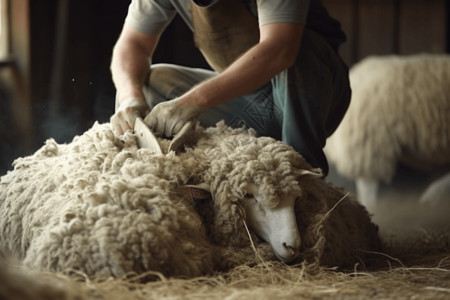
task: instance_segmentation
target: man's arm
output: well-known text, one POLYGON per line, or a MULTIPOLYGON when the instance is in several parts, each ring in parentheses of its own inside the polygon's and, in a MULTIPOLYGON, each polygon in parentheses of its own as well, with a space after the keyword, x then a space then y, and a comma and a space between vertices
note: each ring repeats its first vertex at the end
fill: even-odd
POLYGON ((116 88, 119 107, 111 119, 114 129, 120 134, 127 130, 132 129, 136 116, 149 109, 143 94, 142 88, 149 71, 149 62, 158 41, 159 35, 147 35, 139 32, 125 25, 115 46, 114 46, 111 65, 112 78, 116 88))
POLYGON ((185 138, 180 132, 192 132, 193 128, 186 130, 186 126, 195 126, 195 121, 202 112, 206 109, 251 92, 264 85, 277 74, 294 64, 299 51, 303 32, 303 25, 294 23, 278 23, 265 25, 260 28, 260 41, 251 48, 220 74, 196 86, 183 95, 173 100, 156 105, 145 120, 151 129, 158 134, 164 135, 168 137, 175 136, 174 140, 180 145, 185 138))
POLYGON ((217 76, 197 86, 181 97, 180 96, 179 106, 190 105, 194 105, 206 108, 217 105, 226 101, 254 91, 266 83, 277 74, 294 64, 299 51, 303 32, 303 25, 292 23, 278 23, 265 25, 260 28, 260 41, 245 53, 223 72, 217 76))

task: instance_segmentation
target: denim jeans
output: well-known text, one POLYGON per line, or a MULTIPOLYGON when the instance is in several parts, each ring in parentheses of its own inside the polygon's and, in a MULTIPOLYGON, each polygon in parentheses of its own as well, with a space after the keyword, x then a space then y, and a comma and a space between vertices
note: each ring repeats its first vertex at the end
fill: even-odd
MULTIPOLYGON (((335 50, 319 35, 312 31, 305 29, 300 52, 294 65, 278 74, 269 82, 254 92, 208 109, 199 118, 200 123, 206 127, 215 125, 218 121, 223 120, 230 126, 237 127, 245 126, 255 129, 260 136, 269 136, 282 141, 290 145, 298 152, 314 167, 319 167, 323 170, 324 174, 328 174, 328 163, 323 151, 327 137, 333 133, 342 119, 349 105, 351 93, 348 77, 348 69, 335 50)), ((151 107, 162 101, 171 100, 183 94, 195 85, 217 74, 213 71, 168 64, 156 64, 151 67, 148 86, 144 90, 146 98, 151 107)))

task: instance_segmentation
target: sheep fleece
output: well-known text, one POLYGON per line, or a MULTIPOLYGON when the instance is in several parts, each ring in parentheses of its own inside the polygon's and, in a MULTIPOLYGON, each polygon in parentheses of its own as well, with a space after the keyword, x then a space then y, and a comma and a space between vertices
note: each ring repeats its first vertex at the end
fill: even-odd
MULTIPOLYGON (((90 277, 103 278, 111 276, 120 277, 132 272, 158 271, 167 276, 198 276, 242 264, 256 261, 237 203, 213 205, 217 198, 233 197, 233 184, 243 184, 227 178, 226 166, 232 166, 229 160, 220 167, 207 160, 227 159, 223 153, 236 151, 236 146, 223 141, 240 139, 240 145, 253 144, 256 140, 272 146, 278 145, 302 164, 307 165, 292 148, 269 138, 257 138, 251 130, 231 129, 222 124, 206 129, 198 127, 199 135, 197 145, 178 155, 172 152, 165 155, 156 155, 147 149, 138 149, 134 134, 129 132, 119 138, 112 133, 109 123, 97 124, 68 144, 59 144, 51 138, 31 156, 16 159, 13 170, 0 178, 0 244, 11 254, 32 269, 67 272, 79 270, 90 277), (180 185, 209 181, 213 189, 215 184, 228 193, 225 197, 212 196, 214 200, 204 201, 196 205, 190 196, 178 190, 180 185)), ((341 265, 355 261, 357 250, 376 248, 378 244, 376 229, 364 208, 351 199, 346 199, 332 213, 326 214, 343 196, 342 192, 321 179, 300 184, 299 196, 304 198, 295 206, 303 245, 301 259, 319 260, 330 265, 341 265)), ((275 259, 268 245, 252 235, 257 248, 264 259, 275 259)), ((169 144, 162 142, 164 150, 169 144)), ((290 178, 285 170, 283 177, 290 178)), ((236 155, 230 159, 236 161, 236 155)))

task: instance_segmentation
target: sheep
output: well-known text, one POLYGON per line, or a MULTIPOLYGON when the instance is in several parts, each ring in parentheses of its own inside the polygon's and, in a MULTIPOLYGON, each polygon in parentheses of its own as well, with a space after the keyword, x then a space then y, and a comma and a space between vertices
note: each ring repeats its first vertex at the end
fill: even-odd
POLYGON ((282 256, 288 249, 283 249, 283 242, 277 244, 277 239, 286 235, 285 230, 272 230, 277 227, 277 218, 270 215, 274 209, 284 206, 289 207, 289 203, 295 202, 294 206, 297 226, 301 240, 300 251, 302 259, 308 256, 308 252, 319 251, 318 259, 323 265, 338 266, 350 265, 355 262, 356 249, 380 250, 380 242, 377 235, 378 227, 371 222, 367 211, 351 197, 346 198, 344 191, 333 186, 323 178, 321 170, 312 168, 292 147, 268 137, 257 137, 255 133, 242 128, 232 130, 220 122, 216 127, 205 130, 207 138, 201 138, 194 151, 203 152, 209 159, 210 167, 200 180, 210 187, 215 199, 213 203, 216 215, 230 214, 225 218, 220 218, 205 224, 214 224, 207 232, 212 232, 212 239, 218 244, 244 247, 249 242, 242 224, 242 214, 235 214, 243 203, 246 209, 249 225, 257 235, 253 238, 261 237, 270 243, 278 259, 284 260, 282 256), (319 250, 322 238, 327 241, 322 245, 325 249, 319 250), (266 220, 256 217, 269 216, 266 220), (269 230, 261 230, 264 225, 269 230), (339 200, 343 201, 337 205, 339 200), (330 210, 334 211, 328 215, 330 210))
POLYGON ((417 54, 407 56, 393 55, 368 57, 353 66, 350 71, 350 80, 352 91, 351 103, 347 112, 337 130, 328 138, 325 152, 330 162, 340 174, 356 181, 357 197, 370 211, 374 211, 380 182, 390 184, 396 172, 398 162, 426 171, 443 172, 450 170, 450 55, 441 54, 417 54))
MULTIPOLYGON (((120 138, 114 135, 109 123, 97 124, 68 144, 59 144, 51 138, 33 155, 15 160, 13 170, 0 178, 0 243, 27 266, 33 269, 66 272, 82 272, 91 278, 121 277, 131 273, 159 272, 167 276, 193 277, 228 269, 244 263, 256 263, 257 259, 314 262, 332 266, 350 265, 365 255, 363 250, 375 250, 381 248, 377 230, 365 208, 323 179, 320 170, 314 169, 291 147, 269 137, 257 137, 254 131, 242 128, 233 130, 221 122, 207 129, 197 126, 197 143, 178 155, 173 152, 158 156, 149 149, 138 149, 135 135, 127 133, 120 138), (206 199, 197 199, 193 188, 207 190, 211 196, 206 199), (268 219, 261 216, 285 215, 289 218, 268 219)), ((166 153, 169 142, 161 139, 162 148, 166 153)))

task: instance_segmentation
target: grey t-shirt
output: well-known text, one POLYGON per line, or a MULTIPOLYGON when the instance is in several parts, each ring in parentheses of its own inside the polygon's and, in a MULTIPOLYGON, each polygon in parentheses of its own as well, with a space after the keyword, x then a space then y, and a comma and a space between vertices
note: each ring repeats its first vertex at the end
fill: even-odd
MULTIPOLYGON (((259 26, 275 23, 300 23, 324 36, 336 49, 345 39, 345 34, 341 31, 339 22, 331 18, 322 4, 320 0, 286 0, 282 1, 266 0, 242 0, 249 10, 258 18, 259 26)), ((171 21, 178 12, 179 15, 193 31, 192 18, 189 7, 190 5, 190 0, 132 0, 128 12, 125 22, 127 25, 145 34, 160 34, 171 21)), ((194 0, 200 5, 209 5, 219 0, 194 0)))
MULTIPOLYGON (((129 7, 128 15, 126 19, 126 24, 139 31, 148 34, 156 34, 161 33, 177 12, 192 30, 192 19, 189 8, 190 4, 190 0, 133 0, 129 7)), ((272 23, 287 22, 300 23, 305 24, 308 10, 309 0, 301 1, 297 0, 289 1, 257 0, 251 0, 247 1, 243 0, 251 12, 258 17, 259 26, 272 23)))

